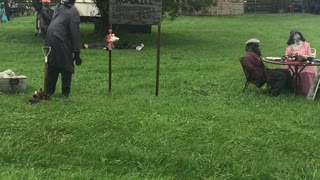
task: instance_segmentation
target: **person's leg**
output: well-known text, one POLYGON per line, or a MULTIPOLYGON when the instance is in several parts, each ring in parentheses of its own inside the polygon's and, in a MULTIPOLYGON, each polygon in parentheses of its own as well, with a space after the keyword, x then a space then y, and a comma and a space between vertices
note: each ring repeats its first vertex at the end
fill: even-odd
POLYGON ((46 92, 49 96, 54 94, 55 93, 56 85, 59 74, 59 70, 54 67, 50 66, 48 66, 47 83, 46 92))
POLYGON ((286 84, 284 88, 290 90, 292 90, 292 81, 293 79, 291 73, 288 69, 284 69, 278 68, 280 69, 274 69, 274 70, 282 72, 284 74, 286 78, 286 84))
POLYGON ((69 96, 71 87, 72 73, 67 71, 63 71, 61 74, 62 86, 62 95, 66 97, 68 97, 69 96))
POLYGON ((87 44, 88 47, 86 48, 91 49, 102 49, 106 46, 105 45, 104 43, 93 43, 91 44, 87 44))
POLYGON ((45 28, 41 28, 41 36, 44 40, 45 39, 46 31, 46 29, 45 28))
POLYGON ((8 21, 10 21, 10 15, 11 14, 7 13, 6 14, 8 21))
POLYGON ((316 74, 315 73, 305 72, 301 72, 300 74, 299 89, 301 94, 306 95, 307 95, 314 80, 316 76, 316 74))
POLYGON ((271 80, 268 82, 271 86, 270 91, 270 95, 275 96, 281 95, 280 94, 285 86, 286 86, 287 82, 287 78, 285 73, 281 71, 275 70, 268 70, 268 72, 271 76, 271 80))

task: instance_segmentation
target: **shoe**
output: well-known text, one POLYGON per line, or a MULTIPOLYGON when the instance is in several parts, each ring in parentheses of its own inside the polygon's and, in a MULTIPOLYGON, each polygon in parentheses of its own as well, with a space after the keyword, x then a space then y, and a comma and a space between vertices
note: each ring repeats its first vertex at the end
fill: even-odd
POLYGON ((136 50, 140 51, 141 50, 144 48, 144 44, 139 45, 141 46, 136 46, 136 50))

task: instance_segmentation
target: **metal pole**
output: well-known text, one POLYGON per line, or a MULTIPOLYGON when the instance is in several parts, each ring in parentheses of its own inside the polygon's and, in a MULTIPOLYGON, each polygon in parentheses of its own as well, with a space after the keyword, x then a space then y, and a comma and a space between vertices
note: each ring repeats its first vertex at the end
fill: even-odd
POLYGON ((158 96, 159 92, 159 84, 160 68, 160 36, 161 26, 159 23, 158 28, 158 36, 157 51, 157 58, 156 73, 156 96, 158 96))
POLYGON ((112 83, 112 52, 113 51, 109 50, 109 93, 111 93, 112 83))
MULTIPOLYGON (((111 93, 112 85, 112 50, 108 50, 107 46, 106 48, 109 52, 109 93, 111 93)), ((112 24, 110 24, 109 29, 109 33, 113 33, 112 32, 112 24), (111 32, 110 31, 111 29, 111 32)))

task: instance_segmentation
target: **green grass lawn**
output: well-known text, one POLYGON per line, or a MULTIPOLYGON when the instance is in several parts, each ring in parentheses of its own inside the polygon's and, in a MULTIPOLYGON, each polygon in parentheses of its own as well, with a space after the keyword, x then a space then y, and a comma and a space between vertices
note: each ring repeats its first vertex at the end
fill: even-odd
MULTIPOLYGON (((108 93, 108 53, 103 50, 82 50, 81 55, 84 63, 75 69, 70 98, 60 98, 61 81, 58 82, 57 93, 51 100, 32 105, 28 101, 34 91, 43 86, 43 67, 44 57, 41 50, 44 41, 34 35, 34 16, 17 17, 8 23, 0 25, 0 72, 11 68, 17 75, 26 75, 28 79, 27 92, 19 94, 0 93, 1 106, 0 119, 0 179, 161 179, 315 179, 320 179, 320 96, 314 101, 308 101, 304 96, 295 96, 289 93, 271 98, 264 93, 258 94, 252 85, 242 94, 245 78, 238 59, 244 54, 244 43, 250 38, 257 38, 261 40, 261 47, 263 56, 282 56, 285 51, 287 39, 291 29, 299 29, 312 47, 320 49, 319 16, 307 14, 254 14, 234 17, 181 17, 174 21, 163 21, 161 29, 161 59, 159 96, 155 97, 157 26, 151 34, 130 34, 123 32, 114 32, 123 41, 146 44, 142 51, 128 50, 113 50, 113 79, 112 94, 108 93)), ((102 42, 104 35, 93 34, 93 25, 85 22, 81 27, 81 43, 102 42)), ((271 69, 276 65, 268 65, 271 69)))

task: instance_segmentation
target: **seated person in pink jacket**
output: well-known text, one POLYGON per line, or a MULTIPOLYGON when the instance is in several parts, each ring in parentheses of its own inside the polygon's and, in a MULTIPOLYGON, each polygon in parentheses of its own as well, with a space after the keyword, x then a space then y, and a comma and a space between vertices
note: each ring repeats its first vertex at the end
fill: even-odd
POLYGON ((284 69, 280 68, 276 69, 270 69, 266 67, 261 59, 261 53, 259 45, 260 41, 256 39, 249 39, 246 43, 246 53, 243 57, 241 62, 243 66, 250 75, 251 77, 251 82, 255 84, 260 88, 261 87, 267 82, 270 86, 270 90, 269 92, 271 96, 276 96, 280 95, 283 90, 290 88, 291 82, 291 75, 288 69, 284 69))
MULTIPOLYGON (((305 56, 303 55, 311 56, 311 52, 310 45, 308 42, 306 42, 302 34, 297 30, 292 30, 289 37, 288 42, 287 41, 288 46, 286 49, 285 55, 288 56, 296 55, 300 55, 305 56)), ((315 77, 317 73, 317 69, 316 66, 307 66, 301 71, 300 76, 300 82, 298 88, 298 92, 299 92, 304 95, 307 95, 312 83, 313 83, 315 77)), ((299 71, 301 70, 302 66, 299 66, 299 71)))

